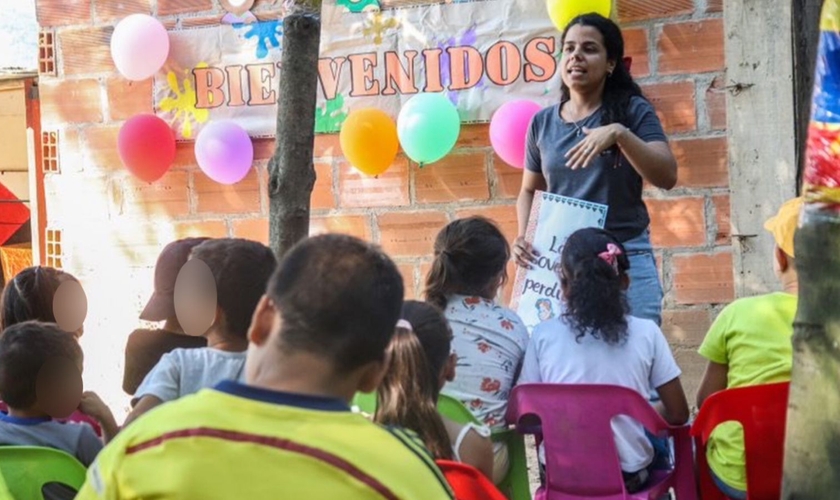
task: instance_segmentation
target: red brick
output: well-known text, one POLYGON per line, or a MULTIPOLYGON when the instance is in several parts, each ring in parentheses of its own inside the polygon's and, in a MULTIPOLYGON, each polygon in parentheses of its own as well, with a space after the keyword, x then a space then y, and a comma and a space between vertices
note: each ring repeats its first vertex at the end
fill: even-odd
POLYGON ((702 342, 711 324, 711 319, 709 310, 689 309, 687 310, 664 310, 662 314, 662 329, 671 344, 691 346, 699 346, 702 342))
POLYGON ((215 26, 219 24, 223 16, 221 13, 216 15, 205 16, 199 17, 187 17, 182 19, 182 26, 185 28, 194 27, 211 26, 215 26))
POLYGON ((417 281, 415 278, 415 273, 416 265, 413 263, 398 263, 397 266, 403 278, 405 290, 405 300, 415 300, 417 297, 417 281))
POLYGON ((238 219, 233 221, 233 237, 242 238, 260 242, 267 245, 269 241, 269 227, 267 218, 250 218, 246 219, 238 219))
POLYGON ((36 15, 39 26, 44 27, 62 26, 76 24, 89 24, 91 21, 91 0, 36 0, 36 15))
POLYGON ((682 198, 658 200, 650 199, 645 200, 651 217, 651 234, 652 242, 655 247, 688 247, 701 246, 706 243, 706 228, 704 210, 705 199, 701 197, 684 197, 682 198))
POLYGON ((493 221, 499 227, 509 244, 512 243, 518 234, 518 223, 515 205, 505 205, 503 206, 488 206, 463 208, 455 213, 456 219, 466 218, 472 216, 483 216, 493 221))
POLYGON ((713 254, 698 254, 672 257, 673 281, 673 289, 677 303, 682 304, 724 304, 730 302, 734 299, 734 292, 732 262, 731 252, 725 251, 713 254))
POLYGON ((153 113, 153 79, 135 82, 119 77, 113 77, 108 79, 107 84, 107 91, 109 110, 111 119, 116 120, 124 120, 132 117, 138 114, 149 113, 153 113))
MULTIPOLYGON (((433 260, 422 260, 419 265, 419 269, 418 290, 419 288, 418 296, 422 298, 425 290, 426 282, 428 276, 431 270, 433 260)), ((431 253, 428 257, 428 259, 432 259, 433 255, 431 253)))
POLYGON ((79 129, 69 127, 58 132, 58 143, 59 165, 62 173, 78 173, 83 171, 86 163, 84 155, 84 150, 80 138, 79 129))
POLYGON ((61 49, 61 57, 58 58, 64 69, 64 74, 69 75, 111 72, 116 70, 110 52, 110 39, 114 29, 111 25, 106 27, 78 29, 63 31, 58 35, 61 49))
POLYGON ((448 155, 440 161, 422 168, 413 166, 416 198, 417 202, 428 203, 474 200, 487 200, 489 196, 489 184, 486 167, 486 154, 482 153, 452 154, 448 155))
POLYGON ((310 199, 311 209, 315 210, 322 209, 330 209, 335 207, 336 205, 332 187, 333 179, 332 163, 329 161, 316 161, 314 165, 316 173, 316 179, 310 199))
POLYGON ((723 88, 725 84, 722 77, 716 77, 713 81, 711 86, 706 90, 705 95, 706 108, 708 121, 712 130, 725 130, 727 125, 726 104, 726 92, 723 88))
POLYGON ((220 238, 228 237, 228 233, 227 224, 222 220, 204 220, 198 221, 175 222, 174 226, 175 238, 201 237, 220 238))
POLYGON ((157 0, 157 14, 161 16, 183 13, 189 13, 210 10, 213 8, 213 4, 212 0, 157 0))
POLYGON ((727 140, 724 136, 719 138, 675 140, 671 142, 671 146, 678 163, 678 186, 693 188, 700 187, 725 187, 729 185, 727 140))
POLYGON ((313 155, 317 158, 326 157, 340 157, 343 155, 338 134, 315 134, 313 155))
POLYGON ((216 213, 220 214, 233 213, 257 213, 261 212, 260 201, 261 192, 258 171, 252 168, 244 179, 234 185, 223 185, 211 179, 202 172, 194 172, 194 190, 197 201, 197 212, 202 213, 216 213))
POLYGON ((112 125, 103 126, 89 127, 84 129, 81 136, 82 142, 82 150, 85 154, 86 163, 85 168, 89 167, 94 170, 111 171, 120 170, 124 168, 117 149, 117 142, 120 126, 112 125))
POLYGON ((496 197, 503 199, 510 199, 518 197, 521 188, 523 173, 522 169, 515 168, 509 165, 496 154, 494 152, 493 157, 493 166, 495 171, 496 181, 496 197))
POLYGON ((625 45, 625 55, 632 57, 631 73, 634 78, 642 78, 650 75, 650 68, 648 50, 648 33, 647 29, 639 28, 637 29, 627 29, 623 30, 623 34, 625 45))
POLYGON ((377 177, 370 177, 360 172, 345 161, 340 161, 338 167, 339 171, 339 202, 342 207, 370 207, 393 206, 406 206, 410 203, 409 196, 409 171, 408 160, 404 157, 398 157, 394 164, 385 172, 377 177))
POLYGON ((707 0, 706 13, 714 13, 723 12, 723 0, 707 0))
POLYGON ((81 80, 45 80, 40 83, 39 88, 41 115, 41 124, 46 127, 71 123, 103 122, 101 91, 99 82, 94 79, 83 79, 81 80))
POLYGON ((176 142, 176 154, 172 169, 187 170, 198 170, 197 161, 195 155, 195 142, 176 142))
POLYGON ((715 243, 718 245, 731 245, 731 227, 730 204, 730 195, 719 195, 711 197, 715 210, 717 230, 715 243))
POLYGON ((645 95, 649 98, 659 117, 666 132, 670 133, 687 132, 696 130, 695 90, 693 81, 651 84, 643 87, 645 95))
POLYGON ((693 347, 689 348, 681 348, 673 349, 674 357, 682 373, 680 379, 684 392, 689 400, 690 408, 695 408, 694 399, 694 395, 696 394, 708 361, 699 354, 696 348, 693 347))
POLYGON ((420 256, 427 257, 432 255, 433 245, 438 232, 444 227, 447 222, 446 216, 440 212, 430 212, 392 212, 379 215, 377 220, 380 231, 380 243, 382 247, 389 255, 397 257, 402 256, 420 256))
POLYGON ((668 17, 692 13, 694 10, 694 4, 693 0, 620 0, 618 3, 618 17, 619 23, 648 19, 668 17))
POLYGON ((371 241, 372 237, 370 221, 368 216, 358 215, 348 215, 340 216, 332 215, 330 216, 313 216, 310 220, 310 235, 314 235, 328 233, 335 233, 348 234, 362 239, 367 241, 371 241))
POLYGON ((705 21, 667 24, 663 26, 657 44, 659 62, 658 70, 660 74, 699 73, 724 70, 724 50, 723 19, 710 19, 705 21))
POLYGON ((141 216, 145 218, 169 217, 185 215, 189 213, 189 201, 188 174, 184 172, 169 172, 159 180, 153 183, 146 183, 130 176, 123 179, 115 180, 113 200, 120 215, 141 216))
POLYGON ((117 21, 129 15, 138 13, 143 14, 151 14, 151 9, 150 0, 99 0, 95 2, 95 19, 97 23, 103 23, 109 21, 117 21))
POLYGON ((489 124, 465 124, 461 126, 458 140, 454 149, 463 148, 485 148, 490 147, 489 132, 489 124))
POLYGON ((274 138, 253 138, 252 140, 254 148, 254 157, 255 161, 266 160, 270 159, 273 155, 276 143, 274 138))

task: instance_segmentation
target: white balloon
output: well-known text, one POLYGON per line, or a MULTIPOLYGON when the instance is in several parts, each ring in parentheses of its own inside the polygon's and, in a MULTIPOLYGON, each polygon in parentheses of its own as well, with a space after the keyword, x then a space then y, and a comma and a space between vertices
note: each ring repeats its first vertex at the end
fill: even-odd
POLYGON ((145 80, 151 77, 161 69, 168 57, 170 46, 169 37, 165 27, 156 19, 146 14, 133 14, 125 18, 117 24, 111 38, 111 55, 117 69, 125 78, 135 81, 145 80))

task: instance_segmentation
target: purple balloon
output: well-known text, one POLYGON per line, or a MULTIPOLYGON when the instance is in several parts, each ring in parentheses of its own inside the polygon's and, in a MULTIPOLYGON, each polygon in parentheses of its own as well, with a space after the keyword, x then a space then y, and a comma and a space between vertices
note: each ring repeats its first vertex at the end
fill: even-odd
POLYGON ((199 166, 206 175, 218 183, 229 185, 241 181, 248 173, 252 166, 254 153, 252 141, 245 130, 235 123, 229 121, 210 122, 199 133, 195 143, 195 155, 199 166))
POLYGON ((514 167, 520 169, 524 168, 525 158, 526 139, 528 128, 533 117, 541 108, 540 104, 527 100, 516 100, 504 104, 495 112, 491 120, 489 133, 491 143, 495 151, 505 162, 514 167))

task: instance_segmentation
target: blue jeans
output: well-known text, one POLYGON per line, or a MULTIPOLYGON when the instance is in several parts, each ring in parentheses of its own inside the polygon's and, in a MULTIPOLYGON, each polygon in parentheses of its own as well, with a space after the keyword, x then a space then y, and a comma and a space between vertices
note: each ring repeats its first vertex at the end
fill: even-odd
POLYGON ((710 467, 709 470, 710 474, 715 484, 722 493, 729 498, 735 500, 747 500, 747 495, 746 491, 738 490, 728 485, 719 478, 710 467))
POLYGON ((623 243, 630 262, 630 268, 628 273, 630 280, 627 296, 630 308, 630 314, 637 317, 652 320, 661 326, 661 315, 663 295, 663 291, 650 238, 649 230, 647 228, 642 234, 623 243))

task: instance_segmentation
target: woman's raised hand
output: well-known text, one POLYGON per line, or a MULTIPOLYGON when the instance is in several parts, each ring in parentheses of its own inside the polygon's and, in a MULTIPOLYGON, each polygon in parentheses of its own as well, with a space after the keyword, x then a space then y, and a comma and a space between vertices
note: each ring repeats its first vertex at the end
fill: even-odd
POLYGON ((616 123, 592 129, 584 127, 582 130, 585 135, 584 139, 569 150, 566 154, 566 166, 573 170, 590 166, 593 160, 604 151, 615 145, 622 133, 627 130, 623 125, 616 123))
POLYGON ((536 260, 539 256, 539 254, 523 236, 518 236, 513 245, 513 252, 517 265, 529 269, 533 268, 532 264, 536 262, 536 260))

